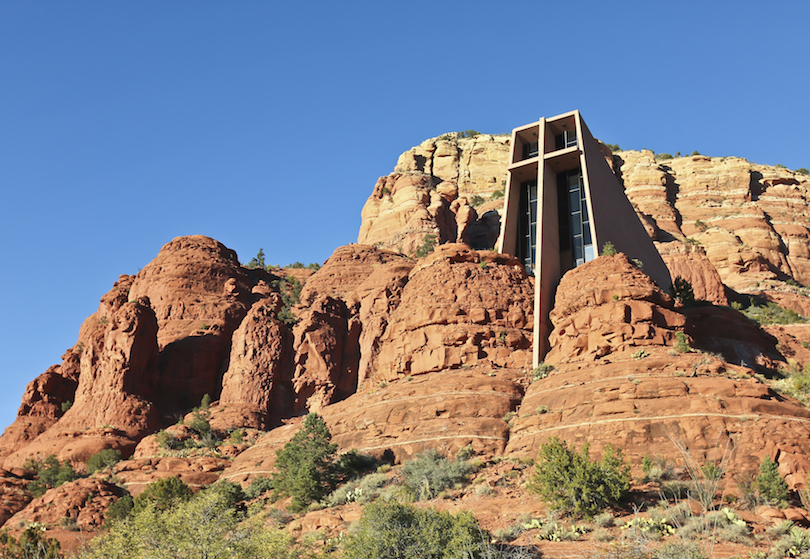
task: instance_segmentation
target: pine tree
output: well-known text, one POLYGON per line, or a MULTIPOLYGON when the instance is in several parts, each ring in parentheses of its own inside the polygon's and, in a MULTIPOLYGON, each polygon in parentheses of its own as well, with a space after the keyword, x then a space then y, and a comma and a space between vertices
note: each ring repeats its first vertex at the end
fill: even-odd
POLYGON ((275 465, 276 473, 272 476, 273 494, 274 499, 290 495, 292 499, 291 509, 295 511, 303 510, 311 503, 321 499, 327 495, 336 487, 340 474, 337 461, 337 445, 331 442, 331 433, 321 417, 311 412, 305 419, 302 429, 277 454, 275 465))
POLYGON ((757 486, 760 494, 769 504, 780 505, 785 505, 789 494, 789 489, 786 483, 778 472, 778 464, 766 455, 760 465, 760 473, 756 478, 757 486))

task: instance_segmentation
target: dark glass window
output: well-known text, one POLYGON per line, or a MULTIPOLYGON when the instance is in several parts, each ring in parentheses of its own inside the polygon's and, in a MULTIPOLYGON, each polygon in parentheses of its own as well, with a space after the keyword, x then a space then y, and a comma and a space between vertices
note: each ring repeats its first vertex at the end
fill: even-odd
POLYGON ((532 142, 523 144, 523 151, 522 158, 523 160, 538 156, 539 142, 532 142))
POLYGON ((530 180, 520 184, 519 220, 518 257, 524 264, 526 271, 529 275, 534 275, 534 271, 536 260, 537 218, 537 180, 530 180))
POLYGON ((578 266, 594 258, 594 252, 588 213, 582 176, 580 169, 567 171, 557 174, 558 209, 560 242, 560 250, 572 250, 572 266, 578 266))
POLYGON ((577 145, 577 139, 576 130, 564 130, 563 133, 555 136, 555 149, 558 150, 563 149, 577 145))

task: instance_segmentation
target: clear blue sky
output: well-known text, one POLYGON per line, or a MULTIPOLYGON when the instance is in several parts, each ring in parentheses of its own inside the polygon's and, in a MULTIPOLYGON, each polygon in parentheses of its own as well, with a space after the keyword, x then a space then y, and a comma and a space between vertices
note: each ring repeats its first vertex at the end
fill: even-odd
POLYGON ((502 134, 523 123, 578 108, 596 137, 628 148, 739 156, 762 163, 810 168, 807 135, 810 130, 808 4, 800 1, 604 2, 493 1, 376 2, 52 1, 3 0, 0 6, 0 189, 2 193, 0 299, 0 428, 12 422, 25 386, 77 341, 78 327, 121 273, 135 273, 155 256, 163 244, 180 235, 206 234, 236 250, 245 262, 263 246, 269 263, 323 262, 337 246, 356 241, 360 211, 377 178, 390 172, 401 152, 429 137, 463 129, 502 134))

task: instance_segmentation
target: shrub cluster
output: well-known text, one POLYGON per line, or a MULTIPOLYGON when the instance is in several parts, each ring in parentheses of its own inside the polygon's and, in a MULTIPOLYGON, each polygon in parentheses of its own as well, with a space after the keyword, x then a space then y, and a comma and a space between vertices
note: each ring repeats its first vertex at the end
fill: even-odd
POLYGON ((371 503, 364 508, 356 530, 347 540, 342 559, 379 559, 386 558, 413 559, 437 559, 476 558, 489 556, 489 535, 479 527, 477 521, 471 513, 464 511, 456 515, 429 508, 420 508, 391 501, 371 503))
POLYGON ((67 461, 60 463, 55 455, 49 455, 45 460, 30 458, 24 463, 24 468, 34 472, 38 478, 28 483, 26 487, 36 497, 42 496, 48 489, 53 488, 72 481, 79 477, 71 464, 67 461))
POLYGON ((475 468, 471 463, 463 460, 452 461, 441 455, 434 449, 430 449, 419 455, 413 460, 406 462, 401 470, 404 477, 404 485, 410 494, 417 500, 428 500, 436 497, 440 492, 455 486, 466 481, 475 468))
POLYGON ((624 464, 624 454, 608 444, 600 461, 591 461, 589 455, 589 445, 585 445, 580 453, 577 453, 564 442, 555 437, 542 445, 530 487, 534 491, 553 508, 568 510, 575 515, 592 516, 607 507, 616 504, 629 493, 630 467, 624 464))

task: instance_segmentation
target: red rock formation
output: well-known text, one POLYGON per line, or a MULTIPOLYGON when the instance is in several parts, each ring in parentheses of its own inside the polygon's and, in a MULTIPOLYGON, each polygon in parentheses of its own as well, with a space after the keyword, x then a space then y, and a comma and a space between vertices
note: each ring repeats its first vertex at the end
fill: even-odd
POLYGON ((765 453, 777 460, 790 485, 804 483, 810 464, 806 457, 810 448, 810 412, 793 400, 783 398, 753 378, 751 369, 732 365, 709 354, 670 350, 674 332, 685 326, 696 334, 695 345, 713 330, 729 328, 732 337, 745 329, 727 316, 714 321, 702 308, 686 311, 695 324, 686 321, 684 315, 671 309, 670 300, 621 256, 599 258, 566 274, 558 288, 556 305, 551 317, 555 327, 551 336, 553 348, 545 360, 557 368, 528 388, 512 427, 506 454, 533 457, 547 438, 557 436, 579 448, 590 441, 596 454, 608 442, 621 447, 635 462, 644 455, 658 455, 682 463, 676 442, 687 448, 698 463, 727 456, 729 468, 736 472, 754 472, 765 453))
POLYGON ((296 398, 296 411, 302 413, 306 410, 317 413, 323 406, 346 397, 355 392, 357 387, 357 375, 360 357, 359 337, 360 331, 360 321, 350 318, 350 312, 343 301, 326 296, 320 296, 306 311, 294 329, 295 337, 295 372, 293 382, 296 398))
POLYGON ((353 244, 337 248, 332 255, 316 273, 308 279, 301 291, 300 300, 303 305, 311 305, 318 296, 325 295, 348 300, 350 295, 380 266, 392 262, 407 263, 411 260, 396 252, 381 249, 371 246, 353 244))
POLYGON ((554 309, 549 313, 554 329, 549 338, 551 350, 545 360, 552 362, 573 362, 597 359, 628 347, 673 344, 676 331, 684 328, 684 316, 674 311, 672 299, 664 293, 642 272, 630 263, 625 255, 620 255, 600 257, 565 274, 558 286, 554 309))
POLYGON ((691 283, 695 299, 708 301, 718 305, 725 305, 729 304, 721 278, 711 262, 706 256, 705 250, 699 246, 677 243, 659 243, 658 248, 661 255, 670 272, 672 279, 680 277, 691 283))
POLYGON ((213 239, 198 235, 176 238, 162 248, 157 257, 139 272, 130 290, 130 298, 148 297, 156 314, 159 328, 158 334, 160 378, 156 386, 156 403, 164 413, 185 409, 199 402, 205 393, 214 397, 219 394, 221 377, 229 356, 231 336, 246 314, 254 298, 251 292, 253 285, 260 279, 268 279, 270 275, 258 270, 248 271, 240 267, 236 253, 213 239))
POLYGON ((294 397, 290 384, 293 368, 293 337, 287 326, 280 321, 276 315, 282 304, 277 295, 254 304, 233 336, 228 369, 222 378, 222 390, 217 410, 211 423, 222 427, 245 426, 267 429, 278 424, 280 418, 292 414, 292 401, 294 397))
POLYGON ((519 262, 514 258, 487 251, 476 252, 461 244, 440 245, 433 254, 423 260, 411 271, 407 285, 403 288, 400 303, 392 313, 388 326, 379 343, 379 353, 372 369, 375 380, 392 380, 401 376, 457 368, 483 361, 507 367, 523 367, 530 361, 530 354, 533 295, 533 286, 519 262))
POLYGON ((135 302, 123 303, 109 315, 105 315, 88 337, 89 344, 82 349, 81 371, 73 405, 60 419, 35 439, 6 458, 5 468, 20 467, 28 457, 56 454, 59 459, 83 461, 103 448, 119 448, 125 453, 131 452, 139 438, 158 427, 158 414, 151 402, 157 378, 157 321, 147 299, 142 298, 135 302))

